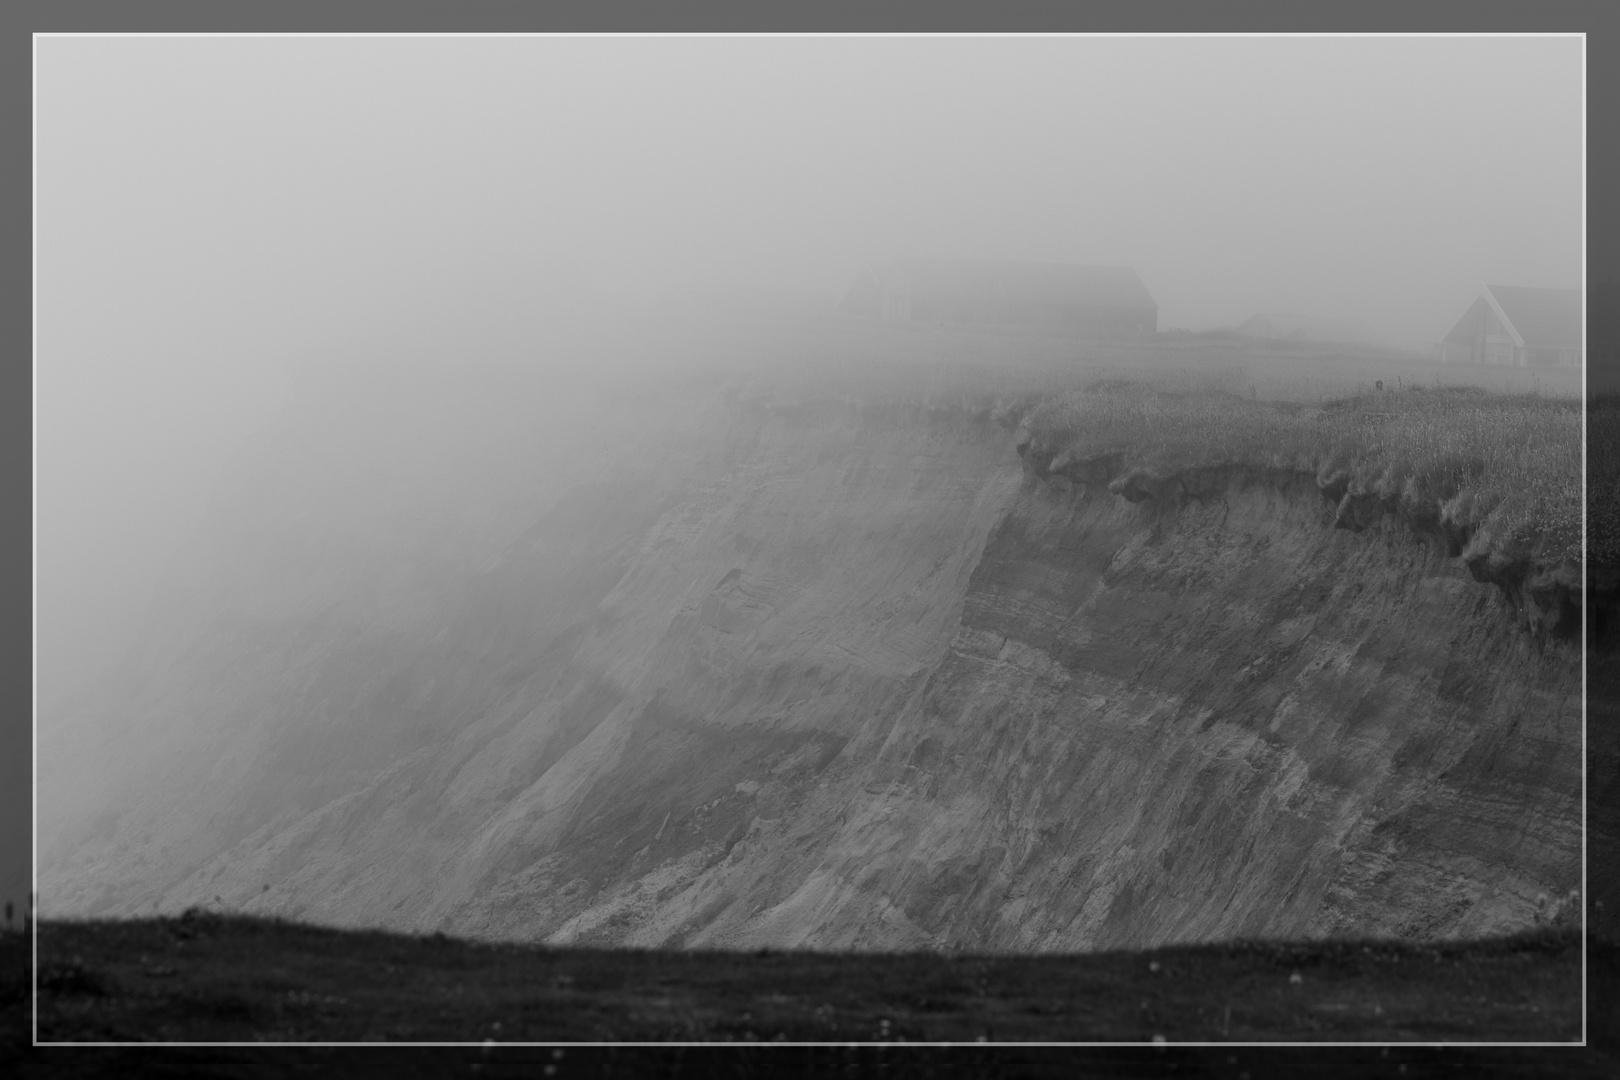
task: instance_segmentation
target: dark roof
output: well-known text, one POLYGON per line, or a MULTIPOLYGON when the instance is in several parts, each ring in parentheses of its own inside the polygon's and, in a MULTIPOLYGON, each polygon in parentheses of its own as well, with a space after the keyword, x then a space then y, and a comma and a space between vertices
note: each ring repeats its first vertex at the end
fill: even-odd
POLYGON ((1581 343, 1582 296, 1578 290, 1551 289, 1514 286, 1490 285, 1486 289, 1528 348, 1578 348, 1581 343))
POLYGON ((877 265, 871 268, 883 292, 890 295, 993 295, 1025 303, 1084 304, 1088 306, 1151 309, 1156 310, 1156 304, 1135 270, 1129 267, 983 260, 954 260, 913 258, 877 265))
POLYGON ((1489 305, 1486 298, 1482 295, 1477 297, 1441 341, 1467 344, 1476 340, 1481 322, 1489 305))

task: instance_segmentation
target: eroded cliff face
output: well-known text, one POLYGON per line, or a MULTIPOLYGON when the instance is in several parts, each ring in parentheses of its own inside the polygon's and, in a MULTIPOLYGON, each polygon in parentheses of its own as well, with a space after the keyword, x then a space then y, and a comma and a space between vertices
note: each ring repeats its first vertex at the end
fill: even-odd
MULTIPOLYGON (((646 417, 616 426, 614 459, 526 513, 492 491, 473 560, 402 557, 363 580, 380 597, 412 581, 412 603, 357 607, 336 567, 329 590, 248 619, 217 595, 197 601, 215 618, 210 650, 181 650, 136 693, 148 715, 255 702, 260 720, 171 737, 142 782, 64 819, 40 884, 46 913, 124 913, 203 902, 335 922, 565 941, 680 946, 1099 948, 1250 935, 1473 935, 1519 928, 1549 916, 1580 879, 1580 662, 1569 640, 1525 625, 1524 596, 1479 580, 1463 559, 1387 514, 1335 530, 1337 509, 1308 478, 1236 475, 1204 480, 1195 497, 1127 493, 1032 465, 1011 432, 985 413, 826 401, 793 404, 709 393, 684 398, 678 436, 646 437, 646 417)), ((262 597, 287 595, 260 563, 262 597)))
POLYGON ((1200 505, 1131 504, 1107 493, 1073 496, 1032 481, 994 532, 969 590, 962 628, 925 692, 883 743, 873 774, 894 787, 872 812, 909 819, 908 861, 880 888, 917 921, 955 940, 1038 948, 1132 945, 1233 936, 1341 933, 1470 934, 1531 922, 1542 897, 1560 898, 1579 883, 1579 663, 1567 650, 1540 646, 1504 616, 1502 598, 1397 527, 1357 537, 1335 530, 1313 485, 1242 485, 1200 505), (939 888, 961 866, 963 888, 939 888))

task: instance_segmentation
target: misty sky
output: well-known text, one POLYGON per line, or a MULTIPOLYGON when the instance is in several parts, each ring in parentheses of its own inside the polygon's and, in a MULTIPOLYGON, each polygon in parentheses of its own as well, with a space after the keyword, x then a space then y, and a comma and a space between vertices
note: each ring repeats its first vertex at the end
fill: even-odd
POLYGON ((1579 287, 1582 237, 1582 42, 1577 38, 1060 38, 509 38, 38 38, 36 43, 38 542, 41 693, 101 665, 125 639, 166 549, 191 523, 221 461, 286 394, 283 362, 332 362, 360 348, 410 348, 456 359, 536 308, 565 306, 586 287, 609 306, 676 285, 768 285, 841 291, 864 261, 919 253, 1134 265, 1160 305, 1160 327, 1230 326, 1259 310, 1364 318, 1400 342, 1425 344, 1444 332, 1485 282, 1579 287))

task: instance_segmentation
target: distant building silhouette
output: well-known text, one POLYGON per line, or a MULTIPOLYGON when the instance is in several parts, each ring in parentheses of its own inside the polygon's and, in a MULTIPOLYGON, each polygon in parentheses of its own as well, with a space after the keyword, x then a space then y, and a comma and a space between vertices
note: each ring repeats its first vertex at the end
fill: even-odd
POLYGON ((1488 285, 1435 348, 1436 356, 1446 362, 1467 362, 1522 366, 1580 366, 1582 304, 1580 291, 1516 286, 1488 285))
POLYGON ((1378 345, 1382 343, 1377 334, 1359 320, 1318 318, 1277 313, 1257 313, 1236 328, 1236 334, 1248 337, 1289 341, 1346 344, 1378 345))
POLYGON ((1155 332, 1157 328, 1157 305, 1133 268, 985 260, 951 260, 914 258, 870 265, 861 272, 839 306, 846 314, 899 322, 987 323, 1066 326, 1111 333, 1155 332))

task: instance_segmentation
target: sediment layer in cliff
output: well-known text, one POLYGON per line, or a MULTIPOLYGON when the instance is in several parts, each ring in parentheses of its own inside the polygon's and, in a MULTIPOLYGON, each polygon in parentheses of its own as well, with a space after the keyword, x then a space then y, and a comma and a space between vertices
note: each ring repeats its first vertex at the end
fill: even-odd
POLYGON ((1497 586, 1533 634, 1569 640, 1581 633, 1584 591, 1580 564, 1567 558, 1545 561, 1526 545, 1493 543, 1467 524, 1448 517, 1440 505, 1412 502, 1397 492, 1369 491, 1356 486, 1350 473, 1340 470, 1331 472, 1215 462, 1171 470, 1156 470, 1132 464, 1122 451, 1080 458, 1071 451, 1040 447, 1028 430, 1019 427, 1014 443, 1028 473, 1062 492, 1082 497, 1102 490, 1134 503, 1150 502, 1177 507, 1223 499, 1229 491, 1258 484, 1285 490, 1315 489, 1332 508, 1331 527, 1359 533, 1388 519, 1404 525, 1416 536, 1450 557, 1459 559, 1476 581, 1497 586))

